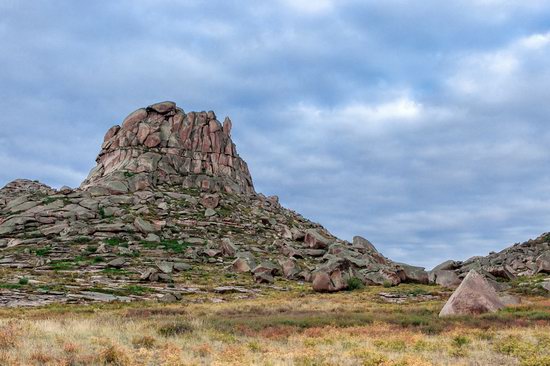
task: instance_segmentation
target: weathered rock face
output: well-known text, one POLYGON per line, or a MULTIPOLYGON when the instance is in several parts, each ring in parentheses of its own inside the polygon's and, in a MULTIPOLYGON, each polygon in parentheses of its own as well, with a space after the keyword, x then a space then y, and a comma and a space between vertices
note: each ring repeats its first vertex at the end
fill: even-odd
POLYGON ((430 282, 442 285, 448 287, 456 287, 472 268, 493 281, 500 279, 507 281, 515 278, 519 276, 530 276, 540 273, 550 273, 550 233, 545 233, 535 239, 529 240, 523 243, 517 243, 497 253, 492 253, 485 257, 479 256, 471 258, 463 262, 450 260, 442 263, 429 272, 429 278, 430 282))
POLYGON ((247 165, 238 155, 230 136, 232 124, 228 117, 222 124, 216 118, 215 112, 192 112, 186 113, 172 102, 161 102, 131 113, 120 125, 113 126, 106 134, 97 159, 97 165, 80 187, 85 190, 96 191, 103 189, 112 194, 120 194, 153 188, 160 184, 178 185, 187 188, 198 188, 206 191, 249 194, 254 193, 253 183, 247 165))
POLYGON ((470 270, 468 274, 464 279, 460 285, 451 296, 441 311, 439 315, 441 317, 456 315, 480 314, 488 312, 494 312, 506 306, 501 300, 493 287, 489 284, 485 278, 474 270, 470 270))

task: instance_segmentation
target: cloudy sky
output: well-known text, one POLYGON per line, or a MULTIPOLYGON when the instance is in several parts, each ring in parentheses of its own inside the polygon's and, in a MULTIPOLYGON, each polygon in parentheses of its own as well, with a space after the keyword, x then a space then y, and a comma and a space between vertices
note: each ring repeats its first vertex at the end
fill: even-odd
POLYGON ((550 6, 547 1, 475 0, 446 1, 364 0, 179 1, 161 0, 36 1, 0 0, 0 187, 16 178, 38 179, 52 186, 78 186, 92 167, 105 131, 136 108, 164 100, 173 100, 186 110, 215 110, 219 118, 229 115, 234 123, 234 137, 241 155, 249 164, 258 192, 279 195, 283 204, 320 223, 345 240, 359 234, 371 240, 388 258, 431 267, 446 259, 465 259, 535 237, 550 229, 550 6))

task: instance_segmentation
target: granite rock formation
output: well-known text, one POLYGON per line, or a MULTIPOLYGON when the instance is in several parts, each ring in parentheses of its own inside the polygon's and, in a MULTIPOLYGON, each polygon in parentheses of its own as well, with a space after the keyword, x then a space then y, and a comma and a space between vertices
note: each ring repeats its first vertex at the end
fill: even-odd
MULTIPOLYGON (((0 291, 0 306, 40 305, 55 302, 124 301, 155 299, 162 301, 182 301, 184 294, 209 291, 217 286, 248 283, 250 287, 265 283, 269 286, 280 279, 311 282, 317 291, 338 291, 346 288, 352 278, 367 284, 395 285, 403 281, 424 282, 427 275, 421 268, 401 266, 382 256, 368 240, 356 236, 351 243, 338 239, 324 228, 281 206, 276 196, 269 197, 256 193, 246 164, 238 155, 231 137, 232 122, 227 118, 220 124, 213 112, 185 112, 171 102, 161 102, 133 112, 121 124, 113 127, 106 134, 95 167, 79 188, 62 187, 59 191, 35 181, 17 180, 0 189, 0 266, 10 271, 0 271, 0 281, 6 284, 0 291)), ((240 289, 247 294, 256 293, 240 289)))
POLYGON ((236 147, 231 138, 232 121, 226 117, 223 124, 218 121, 214 112, 192 112, 186 113, 173 102, 162 102, 135 111, 125 118, 121 125, 115 125, 107 131, 97 159, 97 165, 80 187, 85 190, 93 190, 103 189, 112 194, 121 194, 149 189, 153 189, 159 184, 179 185, 185 188, 199 188, 206 191, 251 194, 255 192, 247 165, 237 154, 236 147))
POLYGON ((452 288, 458 286, 463 278, 473 269, 482 274, 498 288, 503 286, 502 281, 507 281, 524 276, 532 276, 538 274, 550 274, 550 233, 545 233, 535 239, 529 240, 523 243, 517 243, 499 252, 493 252, 486 256, 479 256, 473 257, 463 262, 450 260, 444 262, 432 269, 429 274, 429 279, 431 283, 435 283, 443 286, 452 288))
POLYGON ((456 315, 465 315, 480 314, 488 312, 495 312, 505 306, 495 290, 484 277, 472 269, 467 275, 459 286, 450 297, 442 309, 439 315, 441 317, 456 315))

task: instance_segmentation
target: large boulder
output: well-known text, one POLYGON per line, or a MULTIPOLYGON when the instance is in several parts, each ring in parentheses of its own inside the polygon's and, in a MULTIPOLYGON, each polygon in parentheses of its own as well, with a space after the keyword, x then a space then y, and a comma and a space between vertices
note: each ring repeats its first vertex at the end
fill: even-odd
POLYGON ((357 249, 362 252, 365 251, 371 252, 378 253, 378 252, 374 245, 368 240, 360 236, 354 236, 352 241, 353 245, 353 247, 357 249))
POLYGON ((439 270, 430 272, 430 276, 433 276, 433 281, 429 281, 441 286, 449 288, 455 288, 460 285, 461 281, 459 277, 454 270, 439 270))
POLYGON ((307 230, 304 239, 305 244, 309 247, 313 249, 324 249, 328 247, 331 239, 326 236, 320 232, 320 230, 315 229, 307 230))
POLYGON ((550 273, 550 252, 546 252, 546 253, 541 254, 536 260, 537 269, 536 273, 550 273))
POLYGON ((347 288, 347 282, 339 269, 336 269, 330 273, 326 271, 319 271, 313 274, 312 279, 312 284, 314 291, 321 292, 334 292, 342 290, 347 288))
POLYGON ((474 270, 470 270, 468 274, 464 279, 460 285, 454 292, 444 306, 439 315, 441 317, 457 315, 461 315, 480 314, 488 312, 495 312, 505 306, 492 286, 487 281, 484 277, 474 270))
POLYGON ((224 257, 234 257, 237 251, 236 247, 229 238, 223 238, 221 241, 219 248, 221 252, 224 257))
POLYGON ((433 268, 428 274, 429 276, 429 282, 432 283, 436 283, 436 273, 439 271, 453 270, 458 269, 461 263, 453 260, 448 260, 433 268))
POLYGON ((410 265, 403 263, 396 263, 403 269, 402 276, 402 280, 405 282, 411 282, 415 283, 428 284, 429 280, 428 275, 424 267, 419 267, 410 265))

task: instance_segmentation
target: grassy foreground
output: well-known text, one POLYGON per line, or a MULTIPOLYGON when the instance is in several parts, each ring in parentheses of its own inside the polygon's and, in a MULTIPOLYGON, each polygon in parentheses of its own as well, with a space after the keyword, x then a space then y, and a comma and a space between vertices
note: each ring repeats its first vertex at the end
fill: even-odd
POLYGON ((401 285, 395 288, 374 287, 337 294, 316 294, 298 286, 285 291, 270 289, 251 299, 243 299, 241 294, 223 294, 216 299, 191 295, 183 303, 171 305, 150 303, 49 307, 34 309, 0 309, 0 365, 9 365, 434 365, 550 365, 550 299, 541 297, 525 297, 522 305, 489 315, 441 320, 437 315, 447 296, 434 286, 401 285), (386 303, 380 299, 379 292, 394 292, 409 295, 410 299, 401 304, 386 303), (440 295, 441 299, 423 301, 419 294, 440 295))

